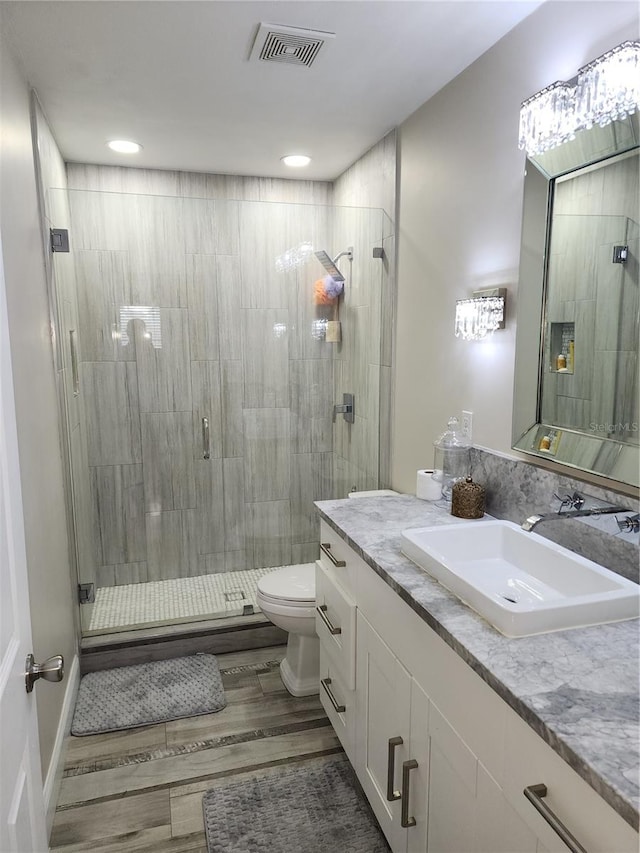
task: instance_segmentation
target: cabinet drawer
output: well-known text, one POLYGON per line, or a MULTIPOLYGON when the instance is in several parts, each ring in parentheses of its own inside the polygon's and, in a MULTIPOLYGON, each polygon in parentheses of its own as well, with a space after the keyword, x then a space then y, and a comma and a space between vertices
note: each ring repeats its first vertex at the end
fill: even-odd
POLYGON ((565 853, 569 849, 523 793, 526 787, 543 784, 548 791, 542 800, 546 805, 585 849, 591 853, 638 853, 638 833, 612 808, 518 716, 510 708, 507 716, 506 739, 505 796, 550 853, 565 853))
POLYGON ((319 560, 316 564, 316 630, 319 637, 321 646, 339 674, 342 681, 349 690, 355 690, 356 605, 335 580, 319 560))
POLYGON ((344 591, 353 598, 355 598, 356 584, 356 577, 359 564, 365 564, 355 553, 326 522, 321 521, 320 550, 320 562, 329 574, 344 591))
POLYGON ((321 644, 320 651, 320 701, 351 763, 355 765, 355 691, 348 689, 345 685, 336 669, 321 644))

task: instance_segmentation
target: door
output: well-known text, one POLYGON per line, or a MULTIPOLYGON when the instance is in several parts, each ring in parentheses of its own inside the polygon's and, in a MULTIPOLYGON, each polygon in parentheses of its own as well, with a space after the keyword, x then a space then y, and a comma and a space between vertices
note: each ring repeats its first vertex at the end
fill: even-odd
POLYGON ((31 634, 18 451, 3 264, 0 244, 0 567, 0 753, 2 757, 0 768, 0 850, 4 853, 40 853, 47 850, 44 807, 41 775, 35 697, 25 691, 25 660, 31 649, 31 634))
POLYGON ((411 698, 411 677, 398 660, 359 611, 357 615, 356 740, 356 772, 377 819, 394 853, 407 850, 407 830, 401 826, 401 806, 400 797, 403 763, 412 757, 409 753, 411 698))

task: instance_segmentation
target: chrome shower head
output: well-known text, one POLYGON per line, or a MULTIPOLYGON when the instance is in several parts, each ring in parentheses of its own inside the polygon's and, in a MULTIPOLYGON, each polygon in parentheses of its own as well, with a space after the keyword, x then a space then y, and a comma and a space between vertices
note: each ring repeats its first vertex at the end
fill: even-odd
POLYGON ((353 251, 351 247, 342 252, 333 260, 330 257, 324 250, 314 252, 315 256, 320 262, 324 268, 334 280, 341 282, 345 281, 344 277, 340 272, 336 265, 336 261, 343 256, 347 256, 349 260, 353 260, 353 251))

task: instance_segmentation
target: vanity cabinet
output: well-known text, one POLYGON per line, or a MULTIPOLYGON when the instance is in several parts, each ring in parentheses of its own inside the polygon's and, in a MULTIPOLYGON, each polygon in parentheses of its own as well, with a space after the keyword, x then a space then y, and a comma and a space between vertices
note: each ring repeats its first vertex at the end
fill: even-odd
POLYGON ((426 789, 429 765, 427 737, 428 698, 363 615, 359 612, 357 623, 358 648, 357 663, 355 769, 370 804, 391 846, 394 851, 426 850, 426 789), (410 833, 412 847, 408 846, 410 833))
MULTIPOLYGON (((638 853, 638 835, 559 755, 550 748, 379 575, 342 541, 340 548, 342 579, 348 581, 349 597, 356 609, 355 691, 343 690, 344 704, 349 710, 336 730, 394 853, 564 853, 570 849, 524 794, 524 788, 541 784, 547 786, 544 801, 588 853, 638 853)), ((321 659, 327 660, 324 643, 321 636, 321 659)), ((334 670, 340 692, 341 668, 334 670)))

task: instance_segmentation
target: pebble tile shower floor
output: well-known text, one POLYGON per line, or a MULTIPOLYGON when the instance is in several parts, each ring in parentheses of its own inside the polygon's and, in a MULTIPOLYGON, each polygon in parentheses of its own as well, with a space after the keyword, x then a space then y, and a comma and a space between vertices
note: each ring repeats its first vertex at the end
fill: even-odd
POLYGON ((277 570, 272 567, 206 575, 101 588, 97 591, 88 633, 106 633, 150 625, 175 624, 219 617, 243 615, 246 606, 253 606, 253 612, 260 612, 256 597, 258 580, 264 575, 277 570))

